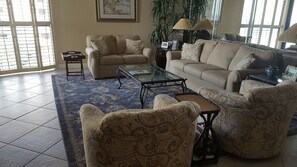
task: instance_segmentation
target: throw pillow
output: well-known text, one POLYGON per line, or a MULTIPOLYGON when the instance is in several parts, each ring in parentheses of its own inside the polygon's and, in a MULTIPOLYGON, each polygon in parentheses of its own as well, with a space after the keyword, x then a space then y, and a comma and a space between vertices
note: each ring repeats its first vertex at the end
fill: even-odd
POLYGON ((235 65, 232 70, 240 70, 247 69, 251 68, 256 59, 255 58, 254 54, 251 54, 246 56, 235 65))
POLYGON ((110 54, 110 50, 108 46, 105 41, 104 41, 102 37, 98 39, 95 39, 91 40, 91 44, 94 49, 98 51, 100 55, 104 56, 105 55, 110 54))
POLYGON ((184 43, 182 47, 181 58, 181 59, 185 59, 192 60, 198 62, 199 62, 199 59, 201 54, 203 43, 192 44, 184 43))
POLYGON ((126 49, 125 54, 141 54, 144 47, 143 42, 142 40, 136 40, 126 39, 126 49))

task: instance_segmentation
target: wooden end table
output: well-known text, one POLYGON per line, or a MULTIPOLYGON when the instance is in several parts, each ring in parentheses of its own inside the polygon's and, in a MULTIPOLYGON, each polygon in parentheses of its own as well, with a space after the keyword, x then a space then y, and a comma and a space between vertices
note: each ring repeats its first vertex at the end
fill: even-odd
POLYGON ((199 105, 201 109, 200 116, 202 117, 203 121, 204 122, 198 122, 197 127, 198 133, 200 134, 198 138, 195 139, 195 141, 193 153, 192 166, 195 166, 203 164, 216 163, 218 162, 219 151, 219 147, 215 132, 213 128, 212 127, 212 123, 215 118, 218 114, 220 110, 220 107, 215 104, 202 96, 198 94, 194 93, 188 93, 184 94, 179 94, 175 95, 175 98, 179 101, 191 101, 195 102, 199 105))
POLYGON ((85 57, 86 56, 81 53, 82 52, 75 51, 70 51, 66 52, 62 52, 62 58, 65 62, 66 68, 66 74, 67 80, 68 82, 68 77, 71 76, 82 76, 84 80, 85 79, 84 74, 83 63, 83 59, 87 58, 85 57), (68 65, 73 63, 79 63, 80 65, 80 71, 69 71, 68 65))
POLYGON ((247 79, 255 80, 265 83, 272 85, 276 85, 283 80, 282 76, 281 75, 269 76, 264 73, 259 73, 261 74, 249 74, 247 77, 247 79))

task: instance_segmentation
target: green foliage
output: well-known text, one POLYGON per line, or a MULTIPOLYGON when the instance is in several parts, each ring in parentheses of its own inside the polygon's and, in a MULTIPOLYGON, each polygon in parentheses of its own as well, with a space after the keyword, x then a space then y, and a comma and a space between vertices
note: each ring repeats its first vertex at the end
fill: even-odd
POLYGON ((150 36, 150 39, 151 43, 155 44, 159 44, 163 41, 168 41, 168 37, 172 31, 172 28, 175 24, 180 18, 187 18, 192 22, 190 23, 195 24, 198 20, 205 12, 205 11, 207 4, 207 0, 154 0, 153 3, 153 7, 151 13, 151 15, 153 19, 153 24, 154 28, 150 36))

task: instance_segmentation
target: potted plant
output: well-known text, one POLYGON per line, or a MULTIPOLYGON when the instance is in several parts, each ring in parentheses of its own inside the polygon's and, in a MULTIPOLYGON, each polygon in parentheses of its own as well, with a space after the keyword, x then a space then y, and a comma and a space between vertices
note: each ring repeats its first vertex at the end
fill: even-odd
POLYGON ((192 22, 190 23, 194 24, 204 15, 206 7, 207 7, 207 0, 154 0, 151 15, 153 19, 153 24, 154 28, 150 36, 150 39, 151 43, 159 45, 162 41, 168 41, 168 37, 172 32, 172 28, 175 24, 180 18, 187 18, 192 22))

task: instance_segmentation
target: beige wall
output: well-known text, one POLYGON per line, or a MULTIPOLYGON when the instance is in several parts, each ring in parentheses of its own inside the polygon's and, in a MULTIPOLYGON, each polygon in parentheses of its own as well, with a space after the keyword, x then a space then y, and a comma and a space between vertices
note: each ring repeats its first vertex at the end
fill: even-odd
POLYGON ((88 34, 136 34, 141 36, 144 41, 146 46, 150 46, 149 39, 149 35, 151 31, 152 20, 150 16, 151 6, 153 0, 138 0, 139 14, 139 22, 130 23, 124 22, 97 22, 96 17, 96 0, 51 0, 53 23, 53 31, 55 43, 55 47, 57 58, 57 63, 60 64, 64 63, 61 58, 60 53, 64 51, 73 50, 83 51, 84 52, 86 45, 85 39, 88 34))
POLYGON ((223 3, 222 13, 221 22, 218 26, 218 33, 222 34, 225 33, 239 33, 240 27, 241 18, 244 2, 244 0, 224 0, 223 3))
MULTIPOLYGON (((152 0, 138 0, 139 18, 139 22, 130 23, 124 22, 97 22, 96 17, 96 0, 51 0, 53 21, 54 25, 53 29, 57 59, 57 64, 62 64, 64 63, 61 58, 60 53, 64 51, 75 50, 82 51, 84 52, 86 45, 85 39, 88 34, 136 34, 141 36, 144 41, 146 46, 150 46, 149 35, 152 29, 152 19, 150 15, 152 6, 152 0)), ((243 0, 224 0, 221 22, 218 27, 218 33, 238 33, 243 5, 243 0)))

